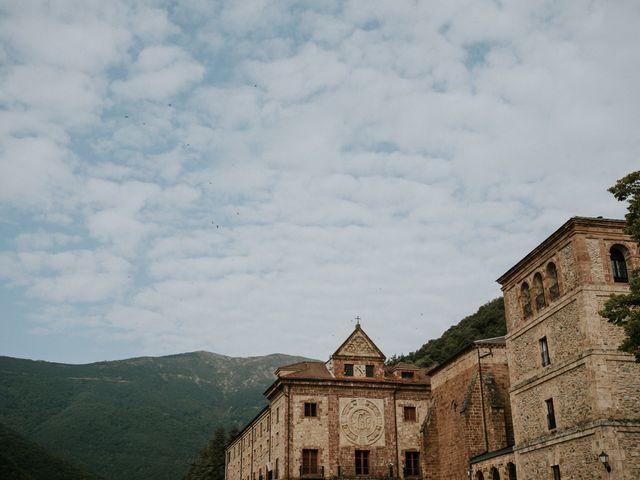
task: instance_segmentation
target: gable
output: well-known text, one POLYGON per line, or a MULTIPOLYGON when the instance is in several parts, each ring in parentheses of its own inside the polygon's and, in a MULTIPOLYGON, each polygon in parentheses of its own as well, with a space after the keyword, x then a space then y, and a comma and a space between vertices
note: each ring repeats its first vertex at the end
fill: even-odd
POLYGON ((374 357, 384 359, 385 357, 383 353, 378 348, 369 338, 358 325, 355 330, 339 348, 334 354, 334 356, 344 356, 367 357, 369 358, 374 357))

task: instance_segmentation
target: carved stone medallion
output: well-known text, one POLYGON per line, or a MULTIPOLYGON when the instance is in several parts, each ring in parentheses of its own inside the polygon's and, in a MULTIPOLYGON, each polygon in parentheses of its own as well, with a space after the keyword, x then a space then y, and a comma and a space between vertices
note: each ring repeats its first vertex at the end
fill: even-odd
POLYGON ((371 399, 350 399, 342 408, 340 416, 340 423, 342 432, 345 438, 350 442, 357 445, 371 445, 375 443, 380 439, 384 432, 383 416, 379 407, 371 399))

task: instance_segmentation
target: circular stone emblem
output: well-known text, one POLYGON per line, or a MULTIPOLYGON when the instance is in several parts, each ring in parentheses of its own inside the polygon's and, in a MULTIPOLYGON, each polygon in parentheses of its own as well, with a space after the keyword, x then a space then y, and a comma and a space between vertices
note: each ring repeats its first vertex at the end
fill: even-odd
POLYGON ((348 440, 357 445, 370 445, 376 442, 381 436, 383 432, 383 426, 382 415, 379 408, 372 402, 366 399, 354 399, 345 405, 341 413, 341 427, 344 434, 348 440))

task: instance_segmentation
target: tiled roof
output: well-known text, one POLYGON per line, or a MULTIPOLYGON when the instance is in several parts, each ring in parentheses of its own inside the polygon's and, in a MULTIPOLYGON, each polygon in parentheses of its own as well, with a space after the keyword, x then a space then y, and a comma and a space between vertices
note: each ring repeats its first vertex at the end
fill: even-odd
POLYGON ((474 343, 477 344, 485 344, 502 345, 506 345, 505 336, 500 336, 498 337, 492 337, 492 338, 476 340, 474 343))
POLYGON ((321 379, 329 379, 333 378, 331 374, 326 367, 325 363, 318 361, 307 361, 289 365, 287 365, 279 368, 276 373, 282 378, 321 379), (283 373, 290 371, 292 373, 283 373))

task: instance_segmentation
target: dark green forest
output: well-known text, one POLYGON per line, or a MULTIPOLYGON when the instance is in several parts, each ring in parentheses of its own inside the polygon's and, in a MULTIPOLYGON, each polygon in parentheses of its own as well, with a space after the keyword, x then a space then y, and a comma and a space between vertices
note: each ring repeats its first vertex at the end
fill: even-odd
POLYGON ((72 460, 107 479, 166 480, 181 478, 189 468, 192 460, 213 435, 217 425, 231 428, 249 421, 266 403, 262 393, 275 378, 273 372, 281 365, 301 361, 300 357, 281 355, 246 358, 232 358, 205 352, 161 357, 150 357, 82 365, 69 365, 0 357, 0 421, 58 457, 72 460))
POLYGON ((430 340, 419 349, 408 354, 391 357, 390 364, 401 361, 413 363, 421 367, 429 367, 434 366, 446 360, 476 340, 506 335, 506 325, 503 300, 501 297, 493 300, 480 307, 475 313, 464 318, 457 324, 445 331, 440 338, 430 340))
POLYGON ((45 449, 21 436, 16 432, 0 423, 0 479, 7 480, 99 480, 99 478, 78 466, 49 454, 45 449))

